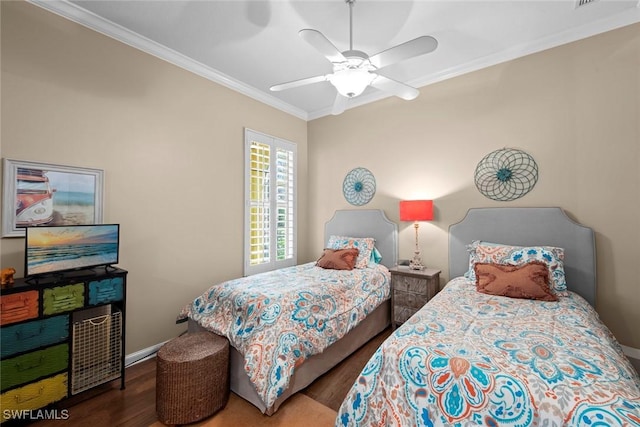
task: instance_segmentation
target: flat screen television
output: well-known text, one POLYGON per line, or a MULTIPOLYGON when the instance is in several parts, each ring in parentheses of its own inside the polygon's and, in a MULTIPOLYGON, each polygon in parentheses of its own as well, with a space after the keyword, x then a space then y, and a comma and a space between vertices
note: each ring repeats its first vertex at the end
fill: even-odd
POLYGON ((68 271, 86 269, 117 264, 119 260, 119 224, 97 224, 95 225, 44 226, 26 227, 25 250, 25 277, 31 277, 68 271))

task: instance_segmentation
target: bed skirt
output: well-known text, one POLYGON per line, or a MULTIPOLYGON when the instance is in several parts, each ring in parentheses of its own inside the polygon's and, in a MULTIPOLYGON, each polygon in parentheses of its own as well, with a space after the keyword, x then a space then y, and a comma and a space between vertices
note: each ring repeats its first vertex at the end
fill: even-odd
MULTIPOLYGON (((313 356, 304 362, 301 366, 297 367, 288 389, 278 398, 272 407, 267 408, 258 395, 244 370, 244 357, 234 348, 230 346, 230 387, 233 392, 251 403, 267 415, 272 415, 287 398, 306 387, 323 374, 335 366, 374 337, 387 328, 390 324, 390 299, 383 303, 345 336, 319 354, 313 356)), ((189 318, 188 327, 189 332, 207 331, 194 321, 189 318)))

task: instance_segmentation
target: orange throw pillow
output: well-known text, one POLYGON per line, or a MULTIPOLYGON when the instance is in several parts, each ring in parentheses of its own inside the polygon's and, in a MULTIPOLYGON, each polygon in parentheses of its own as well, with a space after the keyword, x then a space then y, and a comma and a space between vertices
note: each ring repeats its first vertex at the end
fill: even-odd
POLYGON ((355 266, 359 252, 358 248, 349 248, 347 249, 324 249, 323 254, 317 262, 316 265, 325 269, 348 270, 352 270, 355 266))
POLYGON ((517 298, 532 299, 544 301, 557 301, 558 299, 551 289, 549 279, 549 272, 546 264, 540 261, 533 261, 528 263, 520 265, 512 265, 488 263, 476 263, 474 266, 476 277, 476 283, 477 291, 483 293, 487 294, 517 298))

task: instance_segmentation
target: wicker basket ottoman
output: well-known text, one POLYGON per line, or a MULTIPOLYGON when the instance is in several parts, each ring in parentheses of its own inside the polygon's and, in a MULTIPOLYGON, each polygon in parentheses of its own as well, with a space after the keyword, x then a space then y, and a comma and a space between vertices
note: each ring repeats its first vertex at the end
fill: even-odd
POLYGON ((161 347, 157 354, 156 391, 156 410, 159 421, 165 424, 188 424, 210 416, 225 406, 229 396, 229 344, 226 338, 206 332, 183 335, 173 339, 161 347))

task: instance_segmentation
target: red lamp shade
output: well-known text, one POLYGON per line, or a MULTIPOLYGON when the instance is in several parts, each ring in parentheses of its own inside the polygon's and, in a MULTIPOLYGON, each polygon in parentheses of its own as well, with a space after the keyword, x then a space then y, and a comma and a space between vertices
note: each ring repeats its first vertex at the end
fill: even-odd
POLYGON ((409 201, 400 201, 399 207, 400 211, 400 221, 429 221, 433 219, 433 200, 411 200, 409 201))

